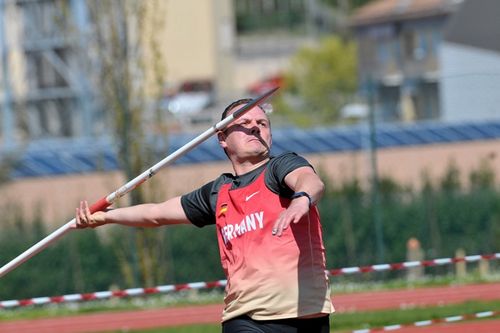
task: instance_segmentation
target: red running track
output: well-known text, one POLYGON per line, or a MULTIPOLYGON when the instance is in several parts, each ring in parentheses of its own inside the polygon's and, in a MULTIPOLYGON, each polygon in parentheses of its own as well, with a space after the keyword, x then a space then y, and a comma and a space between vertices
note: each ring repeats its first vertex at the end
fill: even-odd
POLYGON ((375 310, 393 308, 404 308, 419 307, 460 303, 469 300, 500 300, 500 283, 489 283, 487 284, 459 285, 455 286, 424 288, 387 291, 381 291, 333 295, 333 301, 337 311, 342 312, 352 311, 375 310))
MULTIPOLYGON (((117 330, 145 329, 150 328, 196 324, 219 323, 222 304, 211 305, 168 308, 147 310, 100 313, 54 318, 0 322, 0 333, 68 333, 99 332, 117 330)), ((405 290, 365 292, 334 295, 333 300, 338 312, 403 308, 461 303, 470 300, 500 300, 500 283, 489 283, 487 284, 479 284, 444 287, 422 288, 405 290)), ((408 333, 417 332, 421 333, 438 332, 470 333, 485 332, 500 332, 500 320, 489 320, 472 322, 432 325, 427 328, 405 328, 397 331, 408 333)))
POLYGON ((395 332, 406 333, 481 333, 495 333, 500 332, 500 320, 490 320, 486 321, 479 321, 459 323, 454 323, 440 324, 432 325, 428 327, 414 327, 406 328, 395 331, 395 332))

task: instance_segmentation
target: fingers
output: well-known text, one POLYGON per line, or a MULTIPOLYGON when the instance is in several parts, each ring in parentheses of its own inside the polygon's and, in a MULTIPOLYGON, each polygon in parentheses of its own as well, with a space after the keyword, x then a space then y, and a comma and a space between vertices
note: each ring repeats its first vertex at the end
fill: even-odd
POLYGON ((84 228, 88 227, 88 220, 86 216, 85 215, 85 205, 87 204, 86 201, 80 201, 79 207, 76 208, 76 212, 75 216, 76 220, 76 227, 79 228, 84 228))
POLYGON ((281 213, 279 217, 276 221, 273 227, 272 231, 272 235, 280 237, 287 228, 289 227, 290 223, 297 223, 300 219, 300 217, 296 214, 291 214, 285 210, 285 211, 281 213))
POLYGON ((91 219, 92 215, 89 208, 88 203, 86 200, 84 203, 85 216, 89 218, 88 221, 92 221, 91 219))
POLYGON ((272 231, 272 235, 280 237, 287 228, 288 228, 291 223, 298 223, 301 219, 301 218, 307 214, 309 210, 309 205, 305 206, 302 204, 298 204, 292 203, 287 209, 283 211, 275 222, 272 231))
POLYGON ((76 208, 76 212, 75 216, 76 220, 76 228, 81 228, 94 227, 98 226, 90 211, 89 206, 87 201, 80 201, 80 204, 78 208, 76 208))
POLYGON ((288 227, 289 223, 286 223, 285 220, 280 218, 281 219, 278 219, 273 227, 272 231, 272 235, 280 237, 283 233, 288 227))

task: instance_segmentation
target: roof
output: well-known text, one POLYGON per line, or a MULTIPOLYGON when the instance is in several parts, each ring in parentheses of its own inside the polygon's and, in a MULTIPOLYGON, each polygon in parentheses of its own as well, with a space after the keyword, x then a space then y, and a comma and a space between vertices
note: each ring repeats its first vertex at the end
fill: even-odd
MULTIPOLYGON (((119 170, 116 146, 110 138, 102 138, 97 140, 55 140, 34 142, 14 156, 16 163, 11 175, 12 178, 36 177, 119 170)), ((452 123, 424 122, 407 125, 399 124, 377 124, 376 141, 378 148, 399 147, 462 142, 478 140, 500 140, 500 120, 493 121, 458 123, 452 123)), ((361 150, 366 149, 367 133, 366 126, 318 128, 308 130, 293 128, 273 128, 273 141, 272 154, 278 154, 285 151, 294 151, 301 154, 326 153, 335 153, 361 150)), ((178 165, 222 161, 226 158, 216 139, 212 138, 207 140, 177 160, 174 164, 178 165)), ((178 149, 194 138, 194 135, 172 135, 168 139, 170 146, 166 148, 165 140, 158 138, 149 142, 156 152, 158 162, 165 157, 167 149, 170 154, 178 149)))
POLYGON ((496 0, 467 0, 460 8, 456 14, 454 14, 443 39, 450 42, 471 46, 493 51, 500 52, 500 1, 496 0))
POLYGON ((351 24, 354 26, 361 26, 382 23, 421 18, 423 18, 451 13, 457 4, 463 0, 374 0, 356 10, 351 18, 351 24))

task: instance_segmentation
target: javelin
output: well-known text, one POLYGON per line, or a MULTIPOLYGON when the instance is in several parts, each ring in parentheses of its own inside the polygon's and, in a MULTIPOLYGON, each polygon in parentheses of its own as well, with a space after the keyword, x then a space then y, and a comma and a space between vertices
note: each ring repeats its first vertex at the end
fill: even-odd
MULTIPOLYGON (((90 207, 90 212, 93 213, 104 210, 117 200, 151 178, 161 169, 179 158, 203 142, 216 133, 226 128, 231 122, 240 117, 248 111, 265 100, 280 87, 276 87, 263 94, 217 123, 201 134, 150 168, 115 191, 93 203, 90 207)), ((9 262, 0 268, 0 277, 5 275, 44 249, 76 226, 76 219, 74 218, 62 226, 31 247, 20 255, 9 262)))

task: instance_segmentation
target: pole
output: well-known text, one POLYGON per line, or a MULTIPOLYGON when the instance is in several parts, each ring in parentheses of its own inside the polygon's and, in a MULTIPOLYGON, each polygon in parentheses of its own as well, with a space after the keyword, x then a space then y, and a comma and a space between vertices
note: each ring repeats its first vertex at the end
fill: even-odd
POLYGON ((369 115, 370 151, 371 184, 371 189, 370 196, 371 194, 372 217, 375 229, 377 261, 384 262, 385 253, 384 242, 383 229, 380 217, 379 182, 378 176, 377 159, 376 125, 375 112, 375 89, 373 80, 370 75, 368 82, 369 115))
MULTIPOLYGON (((160 170, 173 162, 206 140, 214 134, 226 128, 231 122, 240 117, 254 107, 262 102, 275 92, 280 87, 277 87, 270 90, 233 113, 210 128, 150 168, 115 191, 92 204, 90 208, 91 213, 103 210, 117 200, 154 176, 160 170)), ((75 218, 62 226, 31 247, 20 255, 9 262, 0 269, 0 277, 5 275, 41 251, 71 230, 75 228, 75 218)))
POLYGON ((3 101, 0 105, 2 108, 2 127, 0 131, 1 136, 3 136, 3 145, 9 153, 15 144, 14 130, 15 126, 14 115, 12 108, 12 94, 9 75, 9 55, 8 44, 6 40, 5 24, 6 12, 6 4, 5 0, 0 0, 0 57, 2 73, 2 83, 4 95, 3 101))

